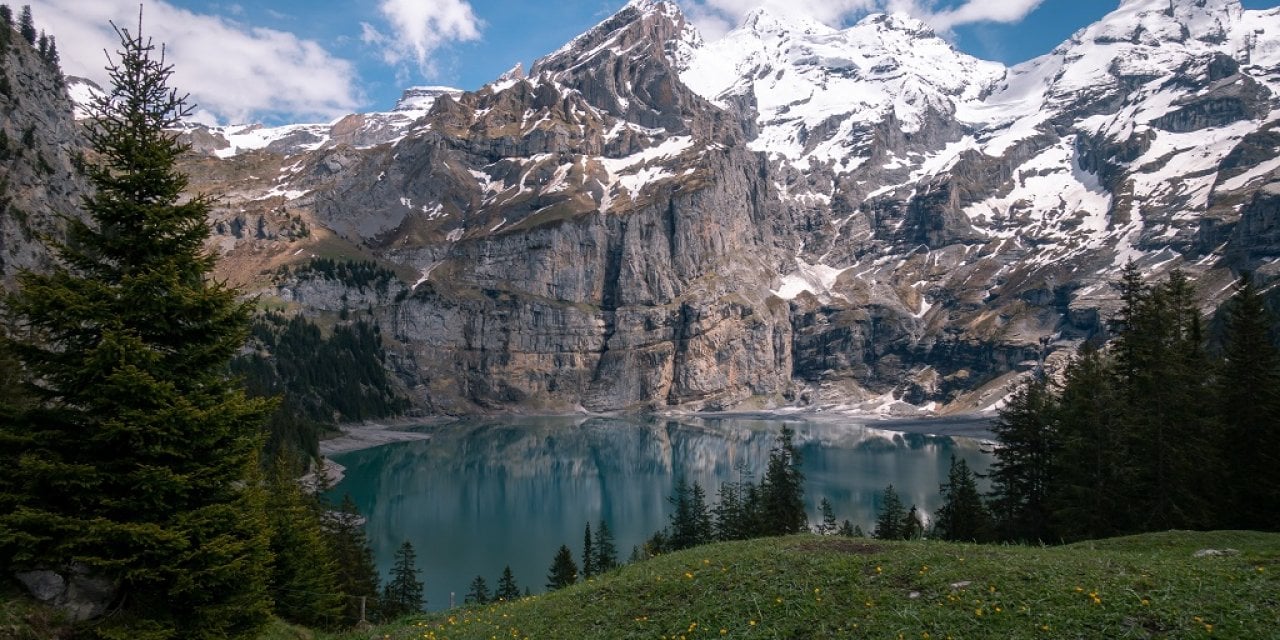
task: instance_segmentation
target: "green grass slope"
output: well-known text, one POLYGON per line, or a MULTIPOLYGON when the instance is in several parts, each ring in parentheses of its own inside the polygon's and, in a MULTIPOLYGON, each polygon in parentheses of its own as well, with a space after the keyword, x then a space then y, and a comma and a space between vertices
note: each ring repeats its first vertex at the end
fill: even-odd
POLYGON ((1050 548, 967 545, 923 541, 906 543, 806 536, 713 545, 657 558, 554 593, 490 607, 454 610, 379 628, 372 632, 339 634, 330 638, 402 640, 637 638, 675 640, 699 638, 884 638, 888 639, 1057 638, 1280 638, 1280 535, 1248 532, 1167 532, 1050 548), (1194 556, 1202 549, 1231 550, 1224 555, 1194 556))

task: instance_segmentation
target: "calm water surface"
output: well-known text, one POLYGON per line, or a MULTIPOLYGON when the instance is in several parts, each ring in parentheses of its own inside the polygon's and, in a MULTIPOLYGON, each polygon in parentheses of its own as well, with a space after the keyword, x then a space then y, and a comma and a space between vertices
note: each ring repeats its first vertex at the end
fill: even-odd
MULTIPOLYGON (((334 494, 349 493, 369 520, 366 528, 380 572, 387 576, 395 549, 407 538, 416 548, 430 610, 447 607, 452 591, 460 604, 474 575, 483 575, 492 590, 505 564, 511 566, 519 585, 541 593, 554 552, 565 543, 580 557, 585 524, 606 520, 615 534, 620 560, 626 561, 631 549, 667 523, 668 498, 678 476, 702 485, 711 499, 722 482, 739 479, 739 469, 751 469, 758 481, 783 423, 793 427, 802 456, 811 524, 818 521, 818 504, 824 496, 832 502, 838 520, 848 519, 870 533, 882 489, 891 482, 908 507, 914 503, 928 516, 940 506, 939 485, 945 481, 952 454, 967 461, 975 471, 986 471, 991 459, 974 439, 888 432, 896 423, 819 422, 767 419, 636 418, 508 418, 466 421, 430 429, 433 439, 395 444, 334 456, 348 471, 334 494)), ((902 427, 921 429, 919 421, 902 427)))

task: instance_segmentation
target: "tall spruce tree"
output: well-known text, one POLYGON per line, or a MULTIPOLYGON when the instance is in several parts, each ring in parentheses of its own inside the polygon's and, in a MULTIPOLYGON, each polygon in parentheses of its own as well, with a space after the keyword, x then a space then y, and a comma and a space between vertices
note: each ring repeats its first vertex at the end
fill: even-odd
POLYGON ((1130 440, 1126 437, 1128 406, 1121 391, 1121 386, 1113 361, 1087 344, 1066 369, 1056 411, 1056 451, 1051 467, 1054 485, 1050 500, 1054 530, 1066 541, 1113 536, 1133 530, 1133 520, 1125 494, 1135 471, 1127 451, 1130 440))
POLYGON ((763 535, 791 535, 807 529, 807 519, 803 500, 804 476, 800 470, 801 456, 794 444, 794 432, 789 426, 784 426, 770 455, 760 489, 760 521, 763 535))
POLYGON ((573 554, 567 546, 562 545, 557 552, 548 573, 546 586, 548 590, 557 590, 575 584, 578 578, 578 568, 573 558, 573 554))
POLYGON ((361 620, 361 597, 365 605, 364 611, 367 617, 375 616, 378 608, 379 577, 368 540, 363 528, 363 519, 350 495, 345 495, 336 510, 325 520, 328 539, 337 565, 338 591, 346 596, 343 618, 346 623, 353 624, 361 620))
MULTIPOLYGON (((1204 528, 1213 521, 1216 498, 1215 475, 1203 473, 1205 469, 1220 468, 1211 436, 1217 429, 1208 398, 1212 378, 1201 328, 1201 319, 1191 282, 1177 269, 1159 286, 1146 288, 1130 303, 1127 299, 1122 313, 1129 325, 1116 337, 1121 387, 1129 406, 1125 414, 1125 449, 1135 470, 1121 497, 1134 515, 1136 530, 1163 530, 1173 528, 1204 528)), ((1121 291, 1128 291, 1127 281, 1121 291)))
POLYGON ((821 501, 819 510, 822 518, 821 522, 818 526, 817 533, 820 535, 833 535, 838 532, 839 526, 830 501, 824 497, 821 501))
POLYGON ((482 575, 477 575, 470 584, 468 593, 464 598, 464 603, 471 605, 485 605, 493 601, 486 582, 482 575))
POLYGON ((277 615, 286 620, 311 627, 334 627, 341 618, 346 599, 340 592, 339 570, 322 522, 324 513, 317 497, 304 492, 291 468, 280 457, 271 468, 267 506, 271 530, 271 550, 274 558, 270 583, 277 615))
POLYGON ((681 477, 677 483, 669 500, 676 509, 669 517, 670 525, 668 542, 670 550, 679 550, 694 547, 711 541, 712 527, 710 512, 705 499, 705 494, 700 486, 696 483, 691 486, 681 477))
MULTIPOLYGON (((5 300, 10 348, 30 383, 34 403, 0 429, 17 462, 0 483, 0 563, 14 569, 69 570, 72 563, 117 584, 123 608, 93 630, 99 637, 158 638, 221 638, 251 635, 264 623, 271 607, 266 585, 270 554, 255 453, 266 403, 249 401, 226 373, 226 363, 245 340, 251 306, 237 301, 237 292, 209 279, 215 257, 206 251, 208 197, 183 198, 187 180, 174 166, 185 149, 169 131, 188 112, 182 99, 167 86, 173 70, 139 30, 117 30, 122 48, 110 69, 111 92, 95 102, 87 134, 99 163, 88 171, 95 193, 84 202, 88 220, 69 219, 66 243, 52 243, 61 264, 45 274, 23 273, 19 291, 5 300)), ((23 36, 33 39, 29 9, 23 9, 23 36)))
POLYGON ((30 5, 24 5, 21 10, 19 20, 19 32, 29 45, 36 45, 37 33, 30 5))
POLYGON ((975 476, 964 460, 952 456, 947 482, 940 489, 945 503, 938 509, 936 528, 938 534, 942 539, 952 541, 985 542, 991 538, 991 525, 990 516, 977 487, 975 476))
POLYGON ((582 555, 582 576, 585 578, 593 577, 597 572, 596 565, 596 557, 590 523, 586 523, 582 555))
POLYGON ((1223 520, 1226 526, 1250 529, 1280 530, 1280 356, 1273 341, 1272 332, 1277 320, 1268 310, 1250 274, 1243 274, 1235 294, 1226 306, 1226 320, 1223 358, 1215 393, 1223 428, 1218 447, 1223 453, 1227 503, 1223 520))
POLYGON ((994 450, 995 459, 989 474, 992 483, 990 504, 999 539, 1011 541, 1036 542, 1053 540, 1049 499, 1054 447, 1054 416, 1056 401, 1045 379, 1033 379, 1014 393, 993 424, 992 431, 1001 445, 994 450))
POLYGON ((603 573, 618 567, 617 551, 613 535, 606 520, 601 519, 599 523, 596 534, 594 547, 595 551, 595 570, 599 573, 603 573))
POLYGON ((385 618, 393 620, 409 614, 421 611, 425 603, 423 592, 425 587, 419 578, 420 572, 417 566, 416 553, 411 543, 406 539, 395 554, 390 580, 385 586, 380 604, 380 610, 385 618))
POLYGON ((887 540, 895 540, 903 538, 903 531, 902 526, 906 517, 906 511, 894 487, 890 483, 882 493, 881 505, 877 515, 877 521, 872 536, 878 539, 887 540))
POLYGON ((521 597, 521 590, 520 590, 509 565, 505 566, 494 593, 494 599, 500 602, 504 601, 509 602, 517 600, 521 597))

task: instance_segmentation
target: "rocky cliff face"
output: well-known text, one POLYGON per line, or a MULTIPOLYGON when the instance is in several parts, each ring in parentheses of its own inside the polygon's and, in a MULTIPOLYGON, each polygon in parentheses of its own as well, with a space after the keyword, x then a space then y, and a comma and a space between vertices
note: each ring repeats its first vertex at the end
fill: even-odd
POLYGON ((186 161, 199 189, 230 194, 214 220, 227 274, 307 313, 360 312, 382 323, 396 369, 422 407, 432 411, 698 409, 801 405, 952 410, 991 407, 1018 373, 1099 333, 1116 305, 1108 283, 1129 259, 1155 277, 1177 266, 1198 278, 1207 311, 1226 297, 1233 274, 1245 268, 1276 279, 1277 91, 1280 87, 1280 11, 1244 11, 1236 0, 1130 0, 1044 57, 1010 68, 964 56, 915 19, 877 14, 844 31, 757 13, 724 40, 706 45, 670 1, 639 0, 536 64, 473 93, 435 91, 395 115, 354 116, 328 125, 188 131, 199 152, 186 161), (377 259, 401 281, 376 295, 336 283, 304 282, 277 267, 313 256, 377 259))
POLYGON ((0 289, 13 286, 15 276, 21 269, 40 269, 49 265, 50 255, 38 237, 44 234, 58 235, 61 217, 81 215, 81 199, 88 192, 81 165, 85 151, 82 135, 72 116, 72 105, 60 72, 40 57, 15 30, 0 39, 0 113, 0 289))

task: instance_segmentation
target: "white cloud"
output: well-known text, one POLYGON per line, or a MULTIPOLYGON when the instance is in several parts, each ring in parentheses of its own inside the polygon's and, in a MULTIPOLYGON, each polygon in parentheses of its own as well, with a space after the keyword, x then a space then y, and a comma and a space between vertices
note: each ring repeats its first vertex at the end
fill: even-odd
POLYGON ((762 7, 781 15, 804 16, 832 26, 840 26, 873 12, 900 12, 919 18, 939 31, 946 32, 958 26, 982 22, 1015 23, 1021 21, 1045 0, 967 0, 959 4, 937 0, 681 0, 683 9, 708 40, 714 40, 739 24, 751 10, 762 7))
MULTIPOLYGON (((331 118, 355 111, 364 101, 356 85, 356 70, 352 63, 334 56, 319 44, 282 31, 243 25, 220 17, 187 11, 162 0, 147 0, 143 15, 143 34, 166 46, 166 59, 175 66, 171 84, 181 92, 189 93, 203 120, 215 119, 220 122, 285 121, 331 118)), ((138 0, 30 0, 37 25, 56 36, 64 73, 87 77, 105 85, 106 50, 113 53, 120 47, 108 21, 131 30, 137 29, 138 0)))
POLYGON ((480 40, 482 25, 467 0, 382 0, 378 9, 388 21, 392 32, 391 36, 383 34, 369 24, 362 24, 362 38, 364 42, 381 47, 384 60, 391 65, 402 65, 407 61, 415 63, 420 73, 428 79, 437 75, 437 68, 434 58, 436 51, 448 43, 480 40))

